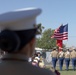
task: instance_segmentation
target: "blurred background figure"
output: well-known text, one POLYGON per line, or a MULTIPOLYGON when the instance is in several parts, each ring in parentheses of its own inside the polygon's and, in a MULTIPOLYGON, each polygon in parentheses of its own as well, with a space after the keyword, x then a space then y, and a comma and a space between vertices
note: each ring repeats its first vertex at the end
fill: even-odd
POLYGON ((38 61, 37 59, 33 59, 32 64, 33 65, 37 67, 39 66, 38 61))
POLYGON ((75 71, 76 69, 76 53, 75 48, 73 48, 71 54, 70 55, 72 63, 73 70, 75 71))
POLYGON ((42 57, 41 56, 40 52, 38 52, 37 55, 38 58, 42 57))
POLYGON ((41 55, 39 63, 39 67, 44 68, 45 68, 45 67, 44 59, 41 55))
POLYGON ((56 65, 58 57, 58 52, 56 47, 54 47, 52 52, 51 53, 52 60, 53 68, 56 69, 56 65))
POLYGON ((64 59, 64 53, 62 47, 58 55, 59 59, 59 66, 61 72, 62 70, 64 59))
POLYGON ((65 59, 66 69, 68 72, 70 61, 70 55, 69 48, 67 48, 65 54, 65 59))

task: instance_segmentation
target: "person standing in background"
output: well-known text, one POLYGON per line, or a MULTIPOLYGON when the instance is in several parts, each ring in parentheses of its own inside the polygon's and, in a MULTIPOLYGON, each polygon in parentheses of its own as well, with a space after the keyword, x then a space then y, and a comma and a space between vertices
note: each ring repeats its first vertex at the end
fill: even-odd
POLYGON ((64 53, 62 47, 58 55, 59 59, 59 66, 61 72, 62 70, 64 59, 64 53))
POLYGON ((76 53, 75 48, 73 48, 71 53, 70 56, 72 62, 72 66, 74 71, 76 70, 76 53))
POLYGON ((53 68, 56 69, 56 65, 58 57, 58 52, 56 47, 54 47, 52 52, 51 53, 52 60, 53 68))
POLYGON ((66 69, 68 72, 70 61, 70 54, 69 49, 66 49, 65 56, 64 54, 65 58, 66 69))

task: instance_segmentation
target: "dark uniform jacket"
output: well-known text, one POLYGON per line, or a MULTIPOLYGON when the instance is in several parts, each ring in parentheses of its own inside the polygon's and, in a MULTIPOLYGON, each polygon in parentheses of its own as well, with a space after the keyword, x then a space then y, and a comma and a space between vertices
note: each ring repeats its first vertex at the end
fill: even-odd
POLYGON ((21 55, 14 55, 15 56, 13 60, 13 56, 11 53, 11 55, 7 54, 9 55, 5 55, 5 57, 3 57, 1 62, 0 63, 0 75, 55 75, 52 71, 43 69, 32 65, 32 64, 29 63, 27 58, 21 55), (16 59, 17 59, 17 60, 16 61, 16 59))

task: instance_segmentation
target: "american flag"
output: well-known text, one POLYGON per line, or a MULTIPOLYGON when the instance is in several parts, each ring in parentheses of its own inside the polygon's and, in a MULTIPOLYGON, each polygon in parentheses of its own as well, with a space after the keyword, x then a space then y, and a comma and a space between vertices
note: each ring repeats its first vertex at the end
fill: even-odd
POLYGON ((54 38, 58 40, 67 40, 68 38, 68 24, 64 25, 65 26, 61 25, 59 28, 55 29, 54 33, 51 38, 54 38))

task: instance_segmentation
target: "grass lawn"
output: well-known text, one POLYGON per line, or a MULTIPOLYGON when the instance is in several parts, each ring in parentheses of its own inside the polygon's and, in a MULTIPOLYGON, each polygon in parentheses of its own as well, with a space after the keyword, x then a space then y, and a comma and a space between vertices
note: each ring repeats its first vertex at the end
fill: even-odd
MULTIPOLYGON (((63 68, 63 71, 59 71, 59 67, 55 68, 60 72, 61 75, 76 75, 76 71, 73 71, 71 66, 69 67, 69 71, 66 71, 65 69, 65 65, 63 68)), ((48 69, 51 67, 47 66, 47 70, 48 69)))
POLYGON ((76 71, 73 71, 71 66, 69 67, 69 71, 66 71, 65 69, 65 65, 63 68, 63 71, 59 71, 59 67, 57 67, 57 69, 61 74, 62 75, 76 75, 76 71))
POLYGON ((76 75, 76 71, 60 71, 60 74, 63 75, 76 75))

